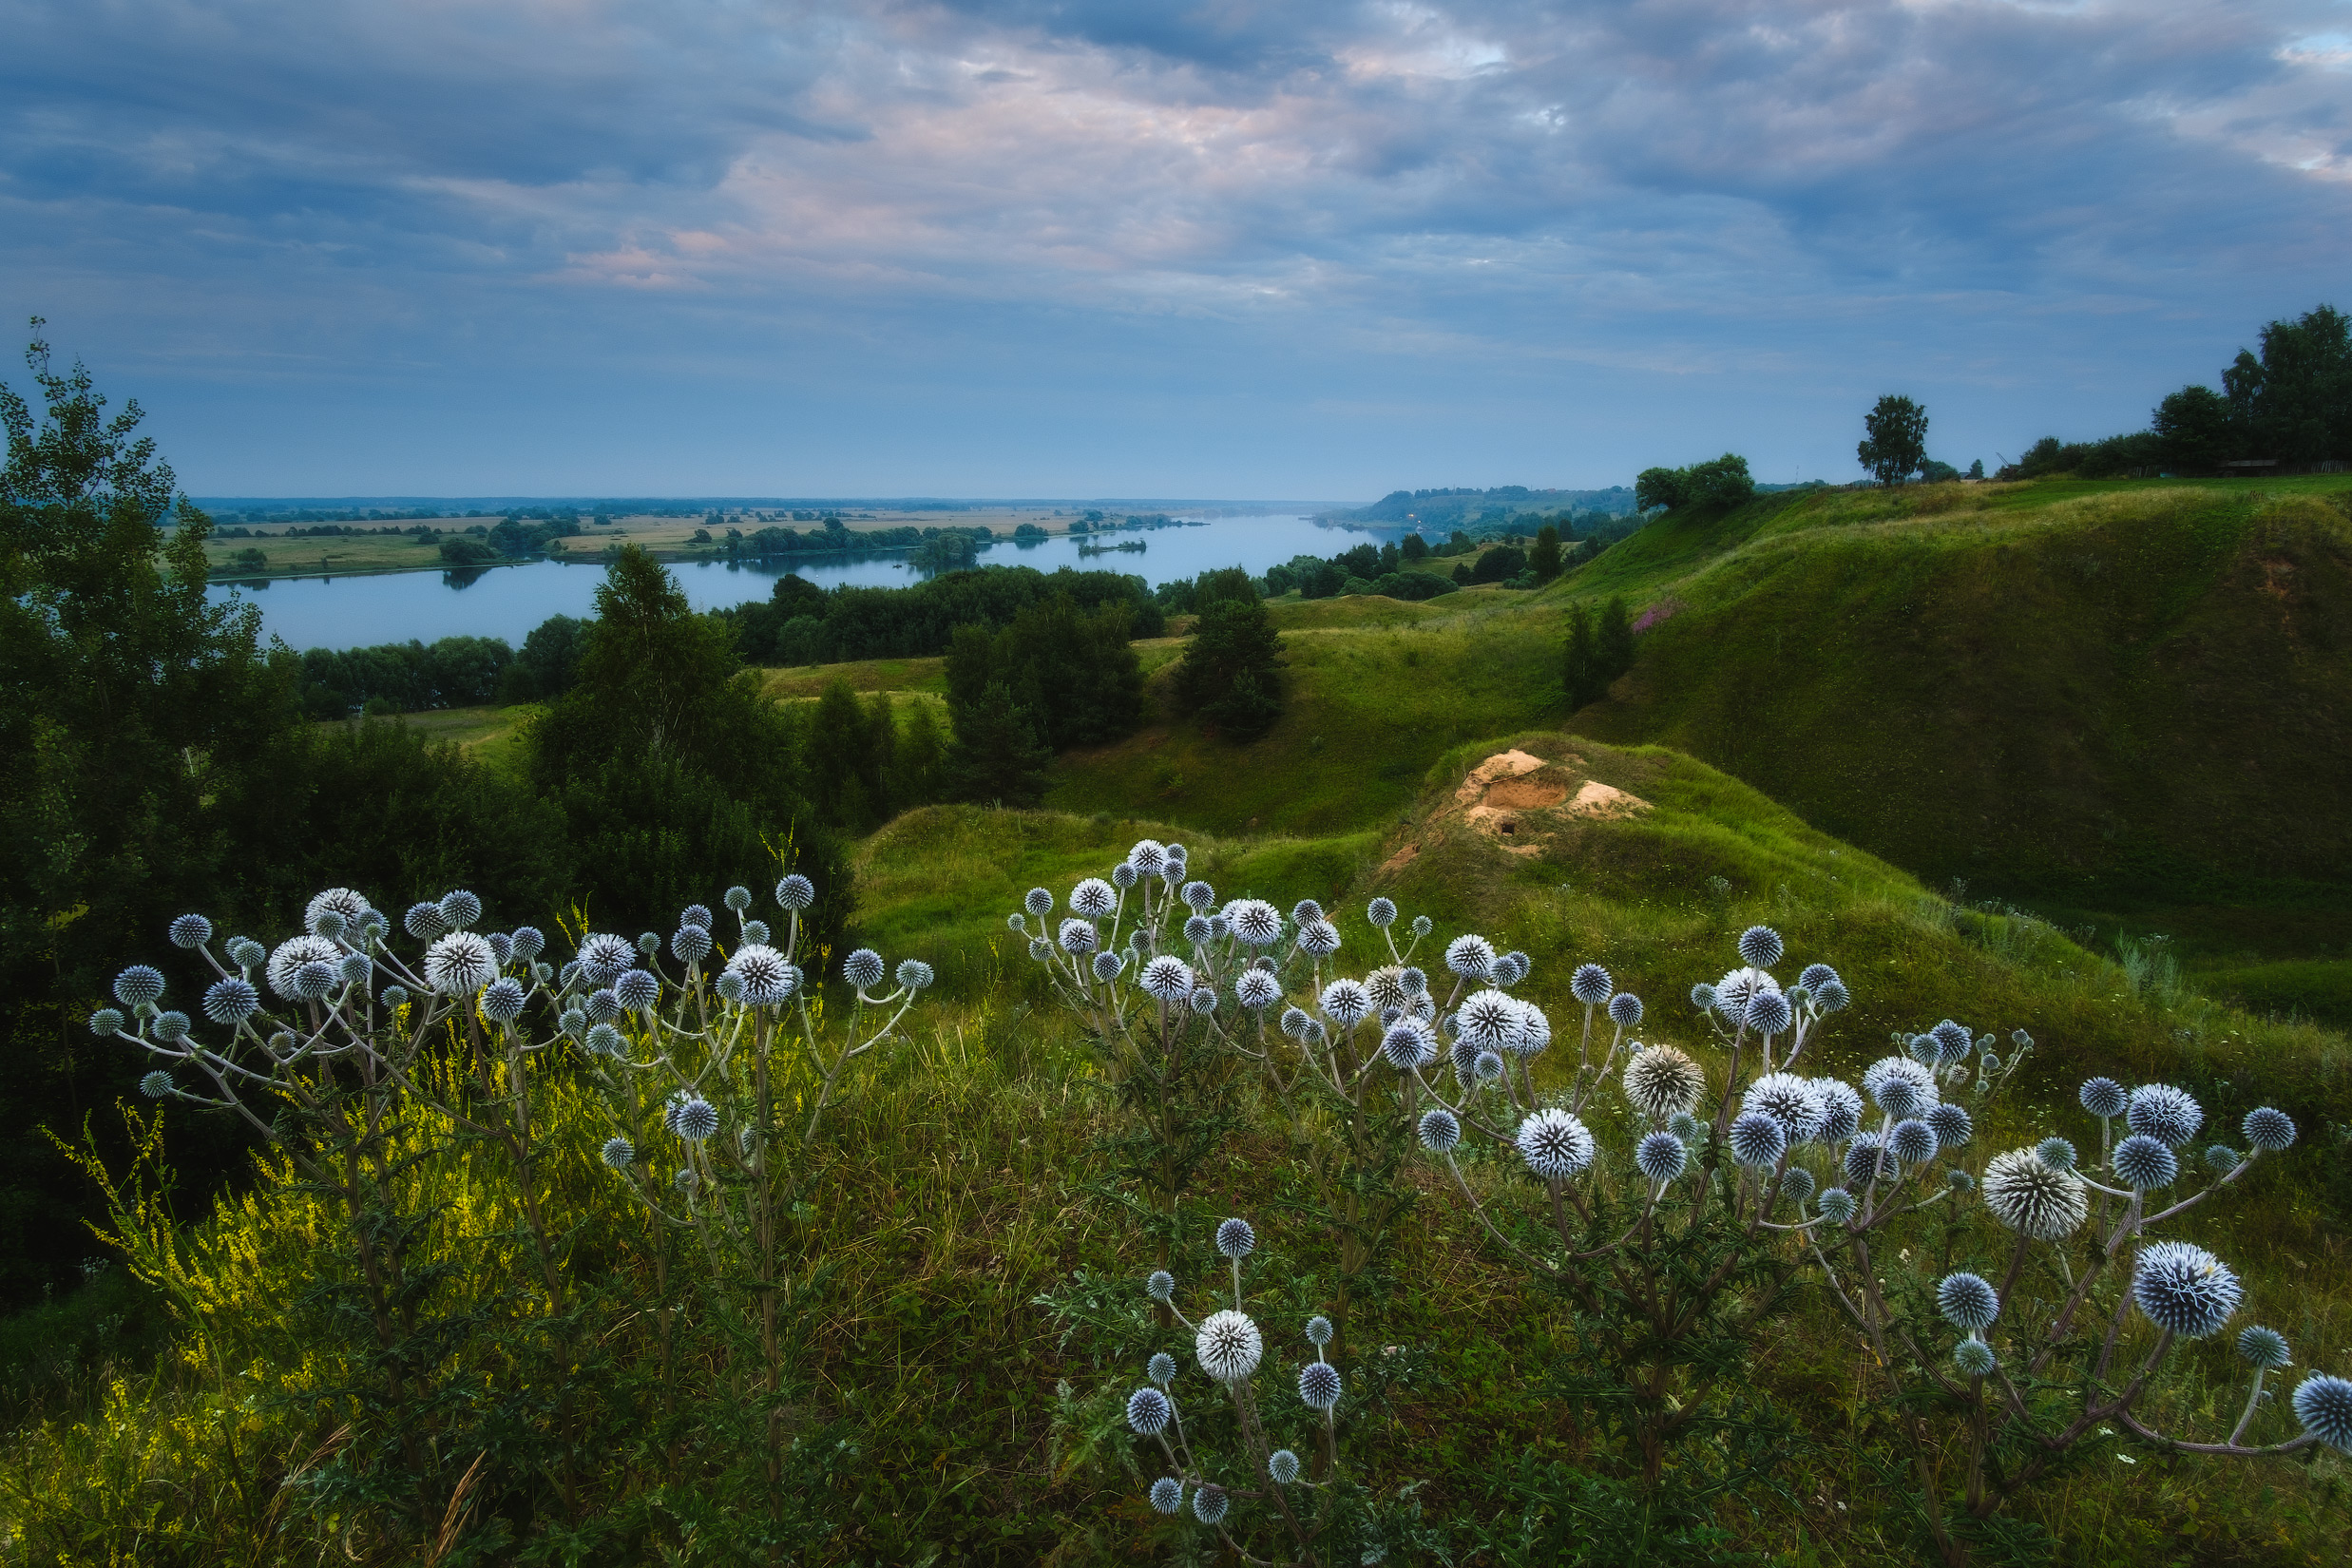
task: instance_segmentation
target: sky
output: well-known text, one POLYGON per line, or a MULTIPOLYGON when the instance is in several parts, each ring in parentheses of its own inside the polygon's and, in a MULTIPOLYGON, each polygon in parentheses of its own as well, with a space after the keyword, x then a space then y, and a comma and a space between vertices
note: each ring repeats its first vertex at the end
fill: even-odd
POLYGON ((2269 320, 2352 295, 2352 4, 2345 0, 1624 0, 1620 3, 1061 0, 0 0, 0 317, 46 316, 54 350, 141 404, 184 487, 196 494, 885 495, 1369 499, 1399 488, 1628 484, 1639 468, 1740 451, 1761 480, 1854 479, 1863 412, 1886 392, 1924 402, 1936 457, 1993 466, 2045 433, 2084 440, 2140 427, 2164 392, 2217 373, 2269 320))

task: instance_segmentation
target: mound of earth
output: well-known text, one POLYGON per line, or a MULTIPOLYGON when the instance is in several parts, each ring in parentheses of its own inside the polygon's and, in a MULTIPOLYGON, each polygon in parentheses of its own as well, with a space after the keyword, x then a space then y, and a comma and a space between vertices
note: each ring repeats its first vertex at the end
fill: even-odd
MULTIPOLYGON (((1650 802, 1589 776, 1582 758, 1572 752, 1549 760, 1515 748, 1489 755, 1468 771, 1446 802, 1423 824, 1422 834, 1457 823, 1490 839, 1510 853, 1532 856, 1541 851, 1564 818, 1610 819, 1630 816, 1650 810, 1650 802)), ((1421 852, 1419 836, 1389 858, 1382 870, 1393 871, 1408 864, 1421 852)))

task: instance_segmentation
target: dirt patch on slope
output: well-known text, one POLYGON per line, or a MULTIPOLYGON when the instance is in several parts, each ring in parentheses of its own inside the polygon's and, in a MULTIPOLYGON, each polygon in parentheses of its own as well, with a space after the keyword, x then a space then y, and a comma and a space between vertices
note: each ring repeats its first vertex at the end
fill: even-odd
MULTIPOLYGON (((1582 758, 1570 752, 1552 762, 1515 749, 1487 756, 1467 773, 1448 802, 1423 826, 1425 834, 1455 821, 1478 832, 1511 853, 1532 857, 1545 848, 1564 818, 1620 819, 1650 810, 1650 802, 1588 776, 1582 758)), ((1421 841, 1404 844, 1380 869, 1384 874, 1400 870, 1419 856, 1421 841)))

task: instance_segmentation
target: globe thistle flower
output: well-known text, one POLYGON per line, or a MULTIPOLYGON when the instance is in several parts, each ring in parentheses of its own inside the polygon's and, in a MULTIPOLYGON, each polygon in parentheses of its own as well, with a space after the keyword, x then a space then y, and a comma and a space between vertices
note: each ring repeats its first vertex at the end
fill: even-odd
POLYGON ((753 896, 748 887, 736 885, 728 888, 722 896, 723 907, 739 916, 750 908, 753 896))
POLYGON ((2083 1083, 2078 1092, 2078 1101, 2090 1115, 2105 1120, 2126 1114, 2129 1098, 2122 1085, 2112 1079, 2101 1076, 2090 1079, 2083 1083))
POLYGON ((1376 928, 1384 929, 1393 925, 1398 915, 1397 908, 1393 901, 1385 896, 1377 896, 1370 901, 1367 912, 1367 923, 1376 928))
POLYGON ((1122 891, 1133 888, 1138 880, 1138 873, 1133 866, 1122 862, 1112 869, 1109 880, 1114 889, 1122 891))
POLYGON ((1476 1069, 1476 1063, 1482 1054, 1472 1045, 1456 1038, 1449 1049, 1449 1058, 1457 1075, 1465 1084, 1472 1080, 1476 1069))
POLYGON ((1092 923, 1084 918, 1069 917, 1061 922, 1058 934, 1059 943, 1062 949, 1073 956, 1082 956, 1094 952, 1100 945, 1100 934, 1092 923))
POLYGON ((2237 1337, 2236 1349, 2241 1358, 2259 1369, 2266 1370, 2284 1367, 2289 1364, 2290 1350, 2287 1341, 2275 1330, 2263 1326, 2249 1326, 2237 1337))
POLYGON ((1622 1028, 1631 1028, 1639 1024, 1643 1016, 1643 1006, 1638 997, 1629 992, 1620 992, 1610 998, 1608 1012, 1613 1023, 1622 1028))
POLYGON ((1907 1058, 1891 1056, 1882 1059, 1864 1074, 1864 1088, 1882 1110, 1898 1119, 1918 1116, 1938 1103, 1939 1098, 1933 1071, 1907 1058))
MULTIPOLYGON (((658 954, 661 947, 661 940, 655 931, 642 931, 636 940, 636 945, 641 954, 648 958, 658 954)), ((494 947, 501 939, 494 936, 490 939, 494 947)))
POLYGON ((2166 1240, 2144 1246, 2138 1254, 2132 1286, 2133 1301, 2155 1326, 2184 1338, 2204 1338, 2218 1332, 2241 1304, 2243 1291, 2235 1275, 2211 1253, 2190 1243, 2166 1240))
POLYGON ((1878 1134, 1865 1132, 1856 1136, 1845 1152, 1842 1167, 1845 1180, 1853 1187, 1865 1187, 1874 1180, 1894 1179, 1901 1172, 1891 1153, 1884 1149, 1878 1134))
POLYGON ((1727 972, 1713 986, 1715 1009, 1729 1022, 1736 1025, 1745 1021, 1749 1005, 1757 995, 1766 992, 1777 992, 1782 988, 1774 978, 1760 968, 1743 967, 1727 972))
POLYGON ((1828 1015, 1843 1011, 1850 1005, 1850 998, 1847 988, 1841 979, 1833 978, 1816 986, 1807 987, 1814 1009, 1818 1014, 1828 1015))
POLYGON ((1945 1276, 1937 1287, 1938 1310, 1949 1324, 1971 1336, 1980 1336, 1998 1318, 2000 1308, 1998 1293, 1989 1282, 1974 1272, 1959 1272, 1945 1276))
POLYGON ((1173 1515, 1180 1511, 1183 1504, 1183 1489, 1181 1482, 1176 1478, 1163 1476, 1153 1482, 1148 1493, 1150 1503, 1156 1511, 1165 1515, 1173 1515))
POLYGON ((1757 968, 1769 968, 1780 961, 1784 952, 1784 944, 1779 934, 1768 926, 1756 925, 1745 929, 1737 940, 1738 950, 1744 963, 1757 968))
POLYGON ((1802 1166, 1790 1165, 1783 1173, 1781 1182, 1783 1193, 1801 1206, 1814 1193, 1816 1182, 1812 1173, 1802 1166))
POLYGON ((1933 1069, 1937 1066, 1940 1057, 1940 1045, 1932 1034, 1919 1034, 1910 1037, 1905 1043, 1905 1048, 1913 1060, 1933 1069))
POLYGON ((480 920, 483 910, 481 900, 469 890, 455 889, 444 895, 439 902, 438 908, 447 928, 452 931, 467 930, 480 920))
POLYGON ((212 923, 201 914, 189 913, 174 918, 168 928, 169 939, 176 946, 184 949, 199 949, 211 940, 213 933, 212 923))
POLYGON ((1325 919, 1325 913, 1319 902, 1310 898, 1299 900, 1291 912, 1291 921, 1295 925, 1302 926, 1325 919))
POLYGON ((718 1112, 709 1101, 698 1096, 690 1096, 677 1103, 672 1119, 673 1129, 679 1138, 689 1142, 698 1143, 706 1140, 717 1132, 719 1121, 718 1112))
POLYGON ((1294 1451, 1285 1448, 1276 1450, 1268 1457, 1268 1471, 1270 1479, 1279 1485, 1290 1485, 1297 1480, 1302 1463, 1294 1451))
POLYGON ((2266 1105, 2247 1112, 2241 1123, 2241 1130, 2247 1142, 2256 1150, 2272 1153, 2282 1152, 2293 1144, 2297 1132, 2295 1124, 2286 1114, 2266 1105))
POLYGON ((1589 1007, 1607 1004, 1614 990, 1614 983, 1606 968, 1596 963, 1585 963, 1577 967, 1571 978, 1571 991, 1576 1001, 1589 1007))
POLYGON ((583 1001, 582 1006, 591 1023, 608 1023, 618 1018, 622 1010, 617 992, 605 986, 591 993, 583 1001))
POLYGON ((437 993, 454 998, 469 996, 497 977, 497 967, 487 942, 471 931, 454 930, 433 941, 425 954, 423 967, 424 979, 437 993))
POLYGON ((1773 1166, 1788 1149, 1788 1136, 1781 1123, 1772 1117, 1753 1112, 1747 1112, 1734 1119, 1729 1129, 1728 1141, 1734 1159, 1744 1166, 1762 1168, 1773 1166))
POLYGON ((736 976, 741 987, 741 1002, 755 1006, 780 1004, 798 989, 803 976, 797 967, 773 947, 749 942, 736 950, 726 967, 726 972, 736 976))
POLYGON ((1243 972, 1235 983, 1235 996, 1240 1004, 1249 1009, 1261 1012, 1281 1000, 1281 986, 1274 975, 1263 970, 1252 968, 1243 972))
POLYGON ((2033 1149, 2019 1149, 1997 1156, 1985 1166, 1981 1185, 1986 1207, 2002 1226, 2035 1240, 2055 1241, 2072 1233, 2088 1216, 2088 1198, 2082 1180, 2072 1172, 2048 1166, 2033 1149))
POLYGON ((1939 1065, 1950 1066, 1965 1059, 1974 1043, 1973 1034, 1968 1028, 1947 1018, 1935 1024, 1927 1033, 1936 1042, 1939 1065))
POLYGON ((406 988, 397 985, 391 985, 384 987, 381 993, 381 999, 386 1006, 395 1009, 405 1004, 409 1000, 409 994, 406 988))
POLYGON ((1192 1504, 1195 1515, 1202 1523, 1213 1526, 1220 1522, 1228 1511, 1228 1495, 1225 1489, 1212 1483, 1203 1483, 1195 1491, 1192 1504))
POLYGON ((1530 1172, 1546 1180, 1565 1179, 1588 1168, 1596 1153, 1594 1138, 1581 1120, 1565 1111, 1555 1107, 1537 1111, 1521 1121, 1515 1141, 1530 1172))
POLYGON ((1179 891, 1179 900, 1196 914, 1205 916, 1210 913, 1216 900, 1213 888, 1204 881, 1193 880, 1183 884, 1179 891))
POLYGON ((1293 1005, 1286 1007, 1279 1020, 1279 1027, 1284 1035, 1295 1041, 1304 1041, 1313 1021, 1301 1009, 1293 1005))
POLYGON ((1974 1189, 1976 1178, 1967 1171, 1957 1168, 1947 1169, 1946 1177, 1947 1186, 1955 1193, 1964 1194, 1974 1189))
POLYGON ((1042 938, 1033 938, 1028 945, 1029 955, 1034 962, 1042 963, 1049 961, 1054 950, 1053 944, 1042 938))
POLYGON ((1310 1409, 1327 1413, 1335 1407, 1343 1392, 1343 1382, 1336 1368, 1326 1362, 1318 1360, 1303 1367, 1297 1380, 1298 1392, 1302 1402, 1310 1409))
POLYGON ((1140 1436, 1156 1436, 1165 1429, 1173 1414, 1173 1405, 1159 1387, 1146 1386, 1133 1390, 1126 1403, 1126 1417, 1131 1429, 1140 1436))
POLYGON ((242 968, 249 969, 266 963, 267 949, 260 944, 248 937, 239 936, 231 938, 225 948, 231 962, 242 968))
POLYGON ((1750 1086, 1743 1097, 1743 1110, 1769 1116, 1780 1124, 1790 1145, 1810 1141, 1819 1136, 1827 1117, 1826 1109, 1810 1080, 1782 1071, 1758 1077, 1750 1086))
POLYGON ((1333 1326, 1329 1318, 1320 1314, 1310 1316, 1305 1329, 1305 1333, 1310 1342, 1319 1348, 1328 1345, 1333 1336, 1334 1330, 1333 1326))
POLYGON ((260 1006, 260 997, 256 988, 242 977, 231 976, 220 980, 207 989, 201 1005, 206 1016, 217 1023, 233 1025, 252 1016, 260 1006))
POLYGON ((673 1176, 673 1186, 682 1195, 691 1199, 698 1188, 700 1178, 698 1174, 691 1165, 678 1170, 673 1176))
POLYGON ((1385 1011, 1393 1007, 1401 1012, 1409 1000, 1403 980, 1403 970, 1400 966, 1386 965, 1375 968, 1364 977, 1363 985, 1376 1005, 1385 1011))
POLYGON ((1630 1105, 1649 1121, 1655 1122, 1691 1111, 1705 1087, 1705 1073, 1694 1060, 1673 1045, 1655 1044, 1636 1054, 1625 1067, 1621 1082, 1630 1105))
POLYGON ((2133 1134, 2153 1138, 2176 1150, 2189 1142, 2205 1119, 2202 1109, 2188 1093, 2167 1084, 2147 1084, 2131 1091, 2125 1114, 2127 1125, 2133 1134))
POLYGON ((2240 1157, 2235 1150, 2226 1145, 2215 1144, 2209 1147, 2204 1153, 2204 1158, 2208 1168, 2217 1174, 2224 1174, 2235 1168, 2240 1162, 2240 1157))
POLYGON ((1195 1356, 1203 1371, 1214 1381, 1230 1384, 1245 1380, 1255 1371, 1263 1354, 1263 1343, 1259 1329, 1252 1320, 1237 1310, 1224 1310, 1209 1315, 1200 1326, 1195 1336, 1195 1356))
POLYGON ((1687 1168, 1689 1154, 1683 1141, 1665 1132, 1653 1132, 1644 1136, 1635 1146, 1635 1164, 1644 1176, 1654 1182, 1670 1182, 1679 1177, 1687 1168))
POLYGON ((1146 1294, 1156 1302, 1166 1304, 1171 1300, 1175 1283, 1172 1274, 1164 1271, 1154 1271, 1146 1279, 1146 1294))
MULTIPOLYGON (((316 962, 333 963, 341 956, 341 948, 329 939, 309 935, 297 935, 281 944, 271 952, 265 967, 265 975, 271 988, 284 998, 295 999, 294 985, 296 973, 305 965, 316 962)), ((152 996, 134 999, 124 992, 124 981, 118 980, 115 993, 135 1007, 139 1001, 152 1001, 152 996)), ((161 975, 155 980, 155 993, 161 995, 161 975)), ((125 979, 145 966, 124 971, 125 979)))
POLYGON ((1218 1252, 1229 1259, 1237 1261, 1253 1251, 1255 1243, 1254 1231, 1244 1218, 1233 1217, 1220 1222, 1214 1233, 1214 1243, 1218 1252))
POLYGON ((1512 954, 1505 953, 1498 956, 1490 968, 1488 978, 1493 986, 1507 988, 1518 984, 1527 972, 1512 954))
POLYGON ((1108 918, 1118 908, 1118 894, 1110 884, 1100 878, 1087 878, 1080 883, 1070 896, 1069 905, 1075 914, 1089 919, 1108 918))
POLYGON ((1441 1155, 1448 1154, 1459 1145, 1462 1126, 1454 1112, 1439 1106, 1424 1114, 1420 1119, 1418 1129, 1420 1140, 1425 1149, 1441 1155))
POLYGON ((670 947, 675 957, 684 964, 697 964, 714 950, 714 941, 708 929, 703 927, 687 924, 680 926, 671 939, 670 947))
POLYGON ((1165 867, 1168 859, 1165 846, 1157 841, 1146 838, 1136 843, 1129 851, 1126 863, 1141 875, 1158 875, 1165 867))
POLYGON ((769 925, 762 920, 751 919, 740 922, 740 935, 744 943, 754 945, 770 945, 772 934, 769 925))
POLYGON ((1863 1098, 1852 1086, 1834 1079, 1808 1080, 1824 1108, 1824 1122, 1818 1138, 1825 1142, 1842 1142, 1853 1137, 1859 1128, 1864 1109, 1863 1098))
POLYGON ((523 1013, 526 1003, 526 994, 522 983, 511 977, 502 977, 492 982, 482 993, 480 1004, 485 1018, 496 1024, 509 1023, 523 1013))
POLYGON ((1247 946, 1260 947, 1271 946, 1280 938, 1283 919, 1272 904, 1260 899, 1241 899, 1228 904, 1222 913, 1234 936, 1247 946))
POLYGON ((584 1040, 585 1046, 592 1054, 616 1057, 622 1055, 624 1045, 623 1038, 612 1023, 597 1023, 588 1027, 584 1040))
POLYGON ((1801 972, 1798 984, 1802 985, 1810 993, 1817 994, 1824 985, 1840 979, 1836 970, 1828 964, 1816 962, 1806 966, 1801 972))
POLYGON ((1410 931, 1415 938, 1426 938, 1434 928, 1430 916, 1424 915, 1416 915, 1410 923, 1410 931))
POLYGON ((1213 939, 1214 933, 1212 923, 1202 915, 1193 914, 1185 920, 1181 928, 1184 939, 1195 947, 1204 945, 1213 939))
POLYGON ((1520 1002, 1519 1005, 1517 1037, 1505 1046, 1522 1058, 1532 1058, 1547 1048, 1553 1035, 1548 1017, 1532 1003, 1520 1002))
POLYGON ((2352 1381, 2316 1371, 2305 1378, 2291 1395, 2291 1406, 2304 1430, 2323 1444, 2341 1452, 2352 1453, 2352 1381))
POLYGON ((1465 979, 1482 981, 1490 974, 1497 954, 1492 944, 1482 936, 1466 933, 1453 939, 1444 949, 1444 963, 1451 972, 1465 979))
POLYGON ((592 933, 582 940, 577 959, 581 975, 595 986, 608 985, 623 972, 635 966, 638 955, 633 944, 617 934, 592 933))
POLYGON ((1480 1049, 1503 1049, 1516 1044, 1520 1029, 1520 1003, 1500 990, 1486 989, 1475 993, 1464 1003, 1456 1016, 1460 1038, 1480 1049))
POLYGON ((1372 1013, 1374 1004, 1367 987, 1357 981, 1345 979, 1332 982, 1323 991, 1317 1004, 1324 1015, 1344 1031, 1351 1030, 1372 1013))
POLYGON ((927 963, 910 958, 901 961, 896 969, 895 976, 898 985, 910 993, 918 992, 928 987, 935 983, 935 973, 927 963))
POLYGON ((635 1161, 636 1154, 633 1144, 625 1137, 616 1136, 605 1140, 601 1150, 601 1157, 607 1166, 616 1171, 624 1171, 635 1161))
POLYGON ((1383 1037, 1382 1051, 1388 1063, 1401 1073, 1411 1072, 1434 1062, 1439 1053, 1435 1032, 1425 1023, 1405 1017, 1388 1028, 1383 1037))
POLYGON ((715 989, 723 1000, 732 1003, 741 1003, 745 993, 745 985, 741 974, 723 970, 715 981, 715 989))
POLYGON ((1955 1367, 1962 1373, 1972 1378, 1980 1378, 1990 1375, 1998 1366, 1998 1355, 1990 1345, 1980 1339, 1971 1338, 1962 1341, 1955 1347, 1953 1357, 1955 1367))
POLYGON ((1689 999, 1692 1006, 1702 1012, 1711 1011, 1716 1005, 1717 1000, 1715 987, 1711 984, 1702 982, 1693 985, 1689 993, 1689 999))
POLYGON ((1426 974, 1417 966, 1405 966, 1396 971, 1397 985, 1407 1000, 1425 997, 1428 990, 1428 982, 1426 974))
POLYGON ((621 1005, 626 1009, 639 1010, 652 1007, 659 1000, 660 983, 654 975, 644 969, 632 969, 623 972, 614 983, 612 989, 621 1005))
POLYGON ((1902 1165, 1908 1166, 1923 1163, 1934 1158, 1940 1147, 1935 1132, 1924 1119, 1908 1119, 1896 1122, 1886 1136, 1886 1149, 1902 1165))
POLYGON ((1501 1079, 1505 1068, 1502 1060, 1497 1053, 1490 1051, 1478 1052, 1473 1061, 1473 1075, 1482 1085, 1491 1084, 1501 1079))
POLYGON ((176 1085, 168 1071, 155 1070, 143 1075, 139 1086, 142 1094, 150 1099, 162 1099, 176 1093, 176 1085))
POLYGON ((805 910, 813 906, 817 893, 813 881, 805 875, 794 872, 781 878, 774 889, 775 901, 783 908, 794 913, 805 910))
POLYGON ((1940 1148, 1954 1149, 1966 1146, 1973 1138, 1973 1119, 1961 1105, 1952 1102, 1942 1102, 1929 1109, 1923 1119, 1936 1138, 1940 1148))
POLYGON ((405 914, 403 924, 411 935, 416 939, 429 941, 448 931, 449 927, 436 902, 419 902, 411 905, 405 914))
POLYGON ((1297 928, 1297 942, 1300 949, 1316 958, 1327 956, 1337 951, 1342 945, 1340 935, 1329 922, 1318 919, 1303 923, 1297 928))
POLYGON ((1817 1211, 1830 1223, 1844 1225, 1852 1219, 1858 1209, 1857 1202, 1845 1188, 1832 1186, 1821 1194, 1816 1205, 1817 1211))
POLYGON ((2056 1170, 2069 1171, 2075 1169, 2078 1158, 2077 1151, 2068 1139, 2053 1136, 2038 1144, 2034 1152, 2044 1163, 2056 1170))
POLYGON ((2171 1150, 2156 1138, 2147 1135, 2133 1134, 2121 1141, 2113 1153, 2112 1164, 2116 1176, 2129 1186, 2142 1191, 2170 1187, 2179 1175, 2178 1159, 2171 1150))
POLYGON ((1153 1353, 1147 1362, 1147 1376, 1151 1382, 1164 1387, 1170 1385, 1176 1372, 1176 1365, 1172 1356, 1163 1350, 1153 1353))
MULTIPOLYGON (((495 961, 503 967, 515 958, 513 939, 509 933, 491 932, 485 934, 485 939, 489 945, 495 961)), ((657 940, 656 948, 660 946, 657 940)))
POLYGON ((882 982, 887 971, 886 964, 880 954, 870 947, 860 947, 853 950, 843 962, 842 971, 844 978, 859 990, 870 989, 882 982))

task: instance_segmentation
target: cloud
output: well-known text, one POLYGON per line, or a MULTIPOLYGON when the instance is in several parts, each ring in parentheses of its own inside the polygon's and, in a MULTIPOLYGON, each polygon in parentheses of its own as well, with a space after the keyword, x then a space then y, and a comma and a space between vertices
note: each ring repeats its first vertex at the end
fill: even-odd
MULTIPOLYGON (((885 398, 928 373, 1049 407, 1088 377, 1113 408, 1132 398, 1138 354, 1171 393, 1106 430, 1103 462, 1144 453, 1254 345, 1297 396, 1297 488, 1336 487, 1357 449, 1340 427, 1368 373, 1595 407, 1593 376, 1659 422, 1736 408, 1739 379, 1768 375, 1826 405, 1895 373, 1944 389, 1967 418, 2078 416, 2086 383, 2122 419, 2337 277, 2352 228, 2344 6, 2309 0, 2028 5, 1962 0, 1304 3, 972 0, 850 6, 597 1, 96 0, 77 9, 0 0, 0 258, 7 303, 74 312, 97 344, 194 385, 304 380, 321 365, 403 365, 449 396, 537 374, 716 375, 780 411, 803 408, 806 391, 758 386, 778 354, 885 398)), ((1484 451, 1493 411, 1470 392, 1459 420, 1397 414, 1435 453, 1484 451)), ((1755 413, 1730 422, 1799 454, 1834 449, 1755 413)), ((681 430, 674 487, 704 457, 681 430)), ((1046 443, 1028 472, 1067 461, 1046 443)), ((1574 462, 1635 462, 1595 448, 1574 462)))

